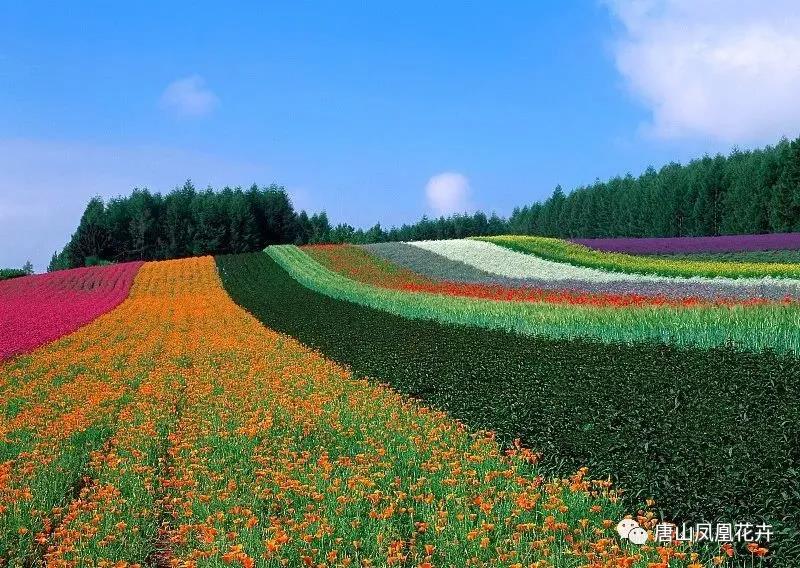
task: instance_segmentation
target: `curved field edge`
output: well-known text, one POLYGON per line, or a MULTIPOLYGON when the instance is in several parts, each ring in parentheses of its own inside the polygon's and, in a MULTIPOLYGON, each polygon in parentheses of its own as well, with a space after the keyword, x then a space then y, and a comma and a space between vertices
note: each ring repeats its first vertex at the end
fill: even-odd
POLYGON ((107 266, 81 268, 23 277, 0 282, 0 320, 4 323, 0 328, 0 361, 35 349, 69 334, 119 306, 128 297, 135 278, 144 262, 132 262, 107 266))
POLYGON ((488 329, 499 329, 524 335, 557 338, 592 338, 606 342, 629 343, 653 341, 667 345, 681 345, 705 347, 732 346, 744 350, 800 353, 800 335, 796 331, 800 325, 800 310, 795 304, 674 309, 658 307, 608 308, 494 301, 383 289, 346 278, 325 268, 295 246, 280 245, 267 248, 266 253, 303 286, 329 296, 413 319, 427 319, 488 329))
POLYGON ((534 255, 547 260, 613 272, 631 274, 656 275, 671 277, 739 278, 755 278, 796 279, 800 278, 800 265, 779 263, 716 262, 684 260, 676 260, 596 250, 579 244, 559 239, 543 237, 513 236, 499 236, 495 237, 474 237, 473 239, 492 243, 515 251, 534 255))
MULTIPOLYGON (((85 349, 63 346, 0 367, 20 380, 11 387, 15 396, 28 396, 16 420, 29 430, 28 449, 3 462, 0 509, 0 564, 4 566, 244 566, 467 566, 530 565, 578 568, 605 550, 604 560, 635 568, 645 568, 663 555, 623 543, 609 550, 615 522, 625 511, 606 481, 592 481, 583 469, 565 479, 544 479, 535 454, 518 446, 505 453, 490 435, 470 432, 444 413, 429 409, 388 388, 353 378, 352 373, 291 338, 267 328, 231 300, 220 283, 215 263, 208 257, 146 264, 137 278, 132 297, 117 310, 78 332, 85 349), (53 421, 39 420, 42 407, 56 413, 82 410, 81 394, 91 401, 102 383, 108 385, 107 407, 66 422, 74 433, 91 432, 90 439, 53 436, 53 421), (52 366, 83 368, 70 384, 72 396, 63 400, 53 377, 36 371, 52 366)), ((673 566, 689 567, 691 547, 667 547, 673 566)), ((655 517, 642 513, 639 520, 650 529, 655 517)))
POLYGON ((221 280, 233 299, 269 327, 286 333, 351 368, 356 375, 374 378, 451 414, 471 427, 493 429, 506 444, 516 438, 543 453, 543 466, 552 471, 569 471, 578 464, 588 464, 591 471, 614 476, 627 491, 628 503, 651 496, 667 518, 700 519, 758 518, 780 525, 776 539, 791 558, 800 558, 800 535, 796 530, 800 500, 795 472, 799 464, 794 441, 800 435, 796 399, 800 392, 800 369, 794 356, 744 353, 725 348, 709 349, 675 348, 648 342, 631 345, 522 336, 511 333, 400 316, 315 292, 299 283, 269 255, 217 256, 221 280))

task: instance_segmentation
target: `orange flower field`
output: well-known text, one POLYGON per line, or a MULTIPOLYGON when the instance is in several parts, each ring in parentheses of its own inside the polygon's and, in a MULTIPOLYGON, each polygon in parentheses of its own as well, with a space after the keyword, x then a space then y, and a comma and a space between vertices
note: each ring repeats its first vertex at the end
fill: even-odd
POLYGON ((656 524, 652 512, 624 511, 608 481, 591 480, 584 468, 568 479, 545 479, 539 472, 536 453, 520 447, 503 452, 489 433, 472 432, 443 413, 426 408, 384 386, 352 378, 349 371, 290 338, 266 328, 229 298, 221 285, 212 257, 144 263, 125 302, 81 329, 31 353, 0 363, 0 440, 0 566, 197 567, 213 566, 414 567, 694 567, 724 564, 728 556, 715 550, 622 543, 614 527, 629 512, 646 529, 656 524))

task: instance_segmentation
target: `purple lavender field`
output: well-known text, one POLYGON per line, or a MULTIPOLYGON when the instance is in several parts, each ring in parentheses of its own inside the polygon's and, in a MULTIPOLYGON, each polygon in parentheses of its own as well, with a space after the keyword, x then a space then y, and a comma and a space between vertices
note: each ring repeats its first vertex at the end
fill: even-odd
POLYGON ((779 250, 800 250, 800 233, 781 233, 779 234, 743 235, 733 235, 706 237, 641 238, 606 238, 570 239, 570 241, 598 250, 636 254, 663 254, 745 252, 779 250))

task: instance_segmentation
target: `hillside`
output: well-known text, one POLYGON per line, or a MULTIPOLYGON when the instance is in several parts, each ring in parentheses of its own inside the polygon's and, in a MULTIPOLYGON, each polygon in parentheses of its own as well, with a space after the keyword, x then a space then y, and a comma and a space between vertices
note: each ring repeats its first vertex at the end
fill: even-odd
POLYGON ((82 268, 0 282, 0 309, 7 324, 0 336, 0 389, 6 401, 0 428, 8 442, 0 491, 0 565, 71 565, 86 559, 122 566, 192 565, 202 558, 210 565, 348 565, 628 567, 764 566, 798 559, 796 452, 799 378, 800 264, 681 259, 606 252, 551 238, 518 236, 360 245, 276 245, 262 252, 82 268), (747 540, 675 542, 670 523, 698 519, 748 519, 753 528, 747 540))

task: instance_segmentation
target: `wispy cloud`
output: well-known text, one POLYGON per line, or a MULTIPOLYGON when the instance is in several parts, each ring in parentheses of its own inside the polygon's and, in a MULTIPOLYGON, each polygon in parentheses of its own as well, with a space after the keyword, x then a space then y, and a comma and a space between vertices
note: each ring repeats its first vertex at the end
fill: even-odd
POLYGON ((454 172, 444 172, 431 177, 426 185, 425 191, 427 203, 430 210, 439 215, 466 211, 469 206, 470 183, 467 177, 460 173, 454 172))
POLYGON ((182 117, 198 117, 210 114, 219 105, 219 98, 206 85, 204 79, 196 74, 188 77, 175 80, 167 86, 161 97, 160 103, 161 107, 182 117))
POLYGON ((625 30, 615 45, 616 64, 630 89, 652 112, 652 121, 644 126, 647 133, 660 138, 708 138, 727 143, 760 143, 774 141, 781 136, 796 136, 800 131, 800 14, 796 0, 775 0, 767 3, 757 0, 611 0, 607 3, 625 30))

